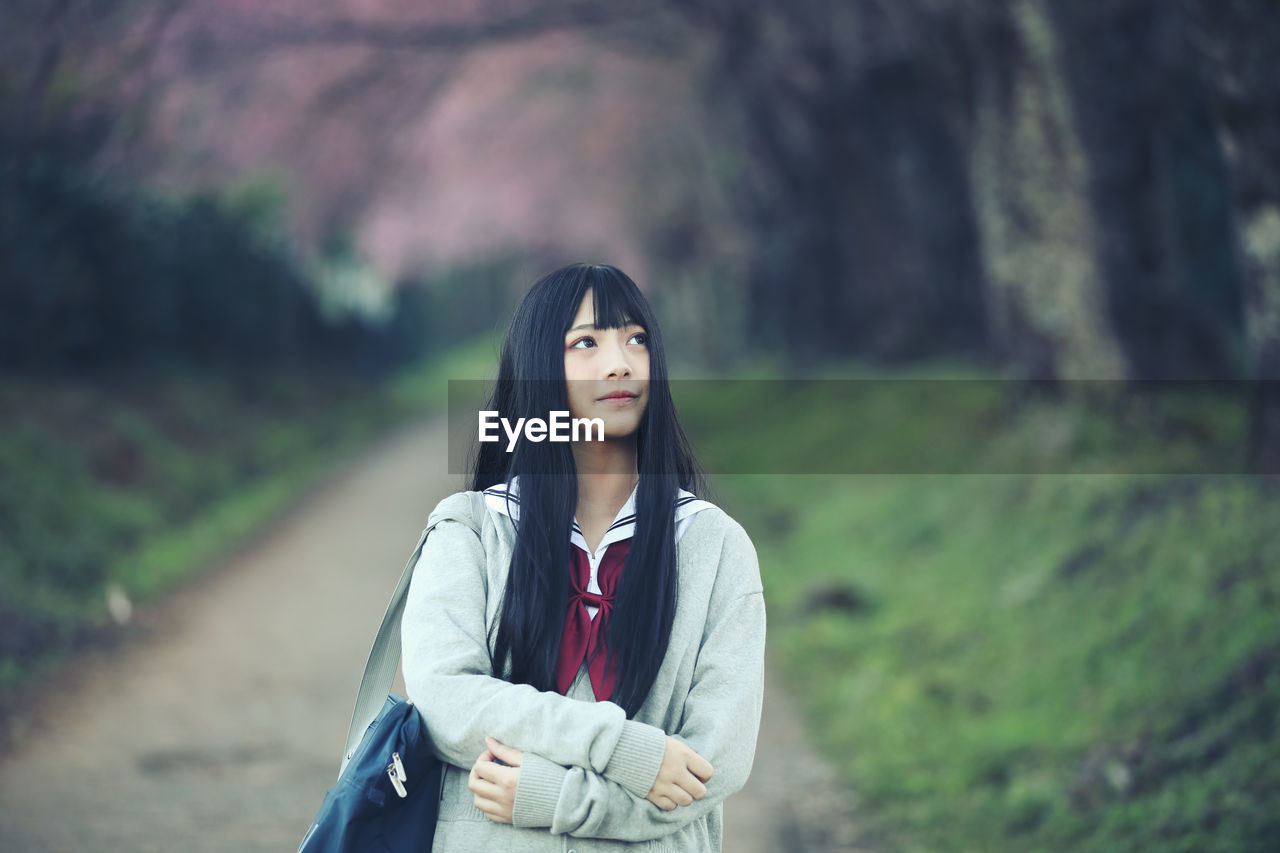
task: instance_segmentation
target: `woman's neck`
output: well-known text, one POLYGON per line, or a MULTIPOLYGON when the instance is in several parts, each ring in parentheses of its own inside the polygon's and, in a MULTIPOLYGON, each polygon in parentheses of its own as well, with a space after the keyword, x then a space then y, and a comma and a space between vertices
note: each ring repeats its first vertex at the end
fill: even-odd
POLYGON ((610 521, 626 502, 638 480, 636 443, 633 435, 624 440, 608 440, 600 442, 580 442, 573 445, 578 485, 578 515, 580 523, 586 517, 603 517, 610 521))

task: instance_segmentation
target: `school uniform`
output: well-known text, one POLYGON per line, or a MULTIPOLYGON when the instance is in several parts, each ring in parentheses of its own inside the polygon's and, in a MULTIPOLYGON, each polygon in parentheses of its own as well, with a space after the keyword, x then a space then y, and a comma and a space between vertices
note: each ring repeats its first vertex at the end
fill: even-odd
MULTIPOLYGON (((519 516, 519 478, 486 490, 480 537, 461 523, 441 522, 427 539, 410 585, 402 629, 402 663, 407 692, 422 713, 438 754, 447 763, 434 849, 438 853, 487 850, 598 853, 623 850, 720 852, 723 800, 745 784, 754 756, 763 692, 765 612, 755 549, 743 528, 720 508, 681 489, 676 504, 677 607, 667 651, 648 697, 632 720, 613 702, 596 698, 612 693, 612 680, 600 648, 621 570, 635 527, 635 489, 595 549, 589 549, 575 520, 570 535, 570 590, 556 684, 565 695, 491 677, 491 639, 497 623, 519 516), (488 736, 524 752, 511 825, 494 822, 476 808, 467 777, 488 736), (645 799, 656 778, 669 732, 710 761, 715 771, 703 799, 667 812, 645 799)), ((441 500, 430 518, 470 513, 470 493, 460 492, 441 500)))

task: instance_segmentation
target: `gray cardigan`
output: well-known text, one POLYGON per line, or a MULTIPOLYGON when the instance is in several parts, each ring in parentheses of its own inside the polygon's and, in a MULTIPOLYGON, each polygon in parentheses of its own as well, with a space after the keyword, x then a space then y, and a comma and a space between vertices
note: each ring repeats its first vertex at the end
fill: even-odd
MULTIPOLYGON (((407 693, 420 710, 446 769, 433 850, 437 853, 485 851, 721 851, 722 802, 746 782, 754 757, 763 693, 765 613, 756 552, 743 527, 714 505, 695 514, 677 544, 678 604, 667 652, 646 702, 631 721, 615 703, 595 700, 584 665, 567 696, 492 677, 489 638, 498 614, 515 537, 513 519, 489 507, 480 523, 481 537, 461 523, 442 521, 426 540, 409 589, 402 628, 402 663, 407 693), (525 753, 514 805, 514 825, 495 823, 476 808, 467 785, 469 769, 484 749, 487 734, 525 753), (668 733, 684 741, 712 764, 714 773, 703 799, 667 812, 645 799, 658 773, 668 733)), ((471 493, 458 492, 440 501, 429 520, 472 513, 471 493)))

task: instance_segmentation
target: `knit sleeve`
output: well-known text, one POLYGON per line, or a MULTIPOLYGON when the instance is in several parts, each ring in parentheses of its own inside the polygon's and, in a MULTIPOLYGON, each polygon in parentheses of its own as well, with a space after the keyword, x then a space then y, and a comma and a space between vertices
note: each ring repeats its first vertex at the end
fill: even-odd
MULTIPOLYGON (((483 547, 477 535, 462 523, 444 519, 435 527, 423 546, 407 595, 401 634, 403 671, 406 691, 422 715, 437 754, 448 763, 469 769, 484 749, 486 735, 522 750, 531 751, 559 764, 580 767, 610 779, 643 797, 658 776, 666 735, 657 727, 627 719, 624 709, 611 702, 585 702, 493 677, 485 627, 487 589, 483 547)), ((450 510, 447 497, 433 516, 450 510)))
POLYGON ((671 733, 711 763, 713 770, 705 798, 667 812, 636 793, 588 767, 566 765, 543 754, 525 754, 515 799, 513 822, 520 826, 545 826, 555 833, 633 841, 657 838, 706 815, 745 784, 753 763, 763 699, 765 620, 763 594, 759 587, 755 549, 737 524, 727 537, 721 560, 738 561, 733 574, 755 578, 755 588, 718 603, 709 617, 679 729, 671 733))

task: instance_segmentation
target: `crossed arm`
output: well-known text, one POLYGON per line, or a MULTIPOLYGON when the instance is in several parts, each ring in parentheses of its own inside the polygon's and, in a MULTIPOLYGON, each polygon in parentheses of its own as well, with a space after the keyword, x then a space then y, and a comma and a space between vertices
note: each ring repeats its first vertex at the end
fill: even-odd
POLYGON ((486 585, 483 548, 474 533, 459 524, 442 522, 428 538, 410 588, 402 630, 405 681, 410 698, 415 698, 442 759, 469 769, 477 805, 494 819, 582 836, 638 840, 661 836, 703 815, 746 782, 754 752, 763 682, 764 604, 759 590, 755 551, 743 531, 726 539, 722 560, 739 561, 737 575, 756 579, 753 590, 720 601, 717 620, 705 627, 679 726, 671 732, 627 718, 622 708, 611 702, 585 702, 492 677, 485 629, 486 585))

